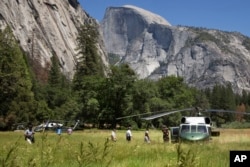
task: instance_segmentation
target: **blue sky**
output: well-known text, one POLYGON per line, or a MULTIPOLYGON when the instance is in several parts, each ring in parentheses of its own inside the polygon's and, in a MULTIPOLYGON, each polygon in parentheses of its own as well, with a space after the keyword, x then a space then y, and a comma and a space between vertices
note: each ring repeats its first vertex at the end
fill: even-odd
POLYGON ((125 5, 133 5, 147 10, 157 14, 165 18, 170 24, 175 25, 202 27, 227 31, 231 32, 234 31, 239 32, 250 37, 250 0, 79 0, 82 7, 90 16, 100 21, 103 19, 104 14, 107 7, 119 7, 125 5))

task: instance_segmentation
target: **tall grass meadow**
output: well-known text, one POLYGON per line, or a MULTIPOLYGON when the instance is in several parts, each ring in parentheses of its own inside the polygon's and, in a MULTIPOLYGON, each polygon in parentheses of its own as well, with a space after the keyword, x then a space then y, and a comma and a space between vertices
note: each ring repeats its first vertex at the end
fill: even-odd
POLYGON ((151 143, 144 143, 144 131, 136 130, 132 131, 133 136, 132 141, 127 142, 125 138, 125 130, 117 130, 117 142, 110 141, 111 130, 106 130, 88 129, 90 130, 77 131, 69 135, 65 133, 58 135, 54 132, 36 133, 35 135, 36 143, 30 144, 24 140, 23 132, 0 132, 0 140, 1 144, 0 151, 0 163, 2 167, 143 167, 217 167, 229 167, 229 154, 230 150, 250 150, 250 129, 235 130, 237 129, 221 130, 221 136, 214 138, 208 142, 190 143, 163 143, 162 134, 160 130, 150 130, 151 143))

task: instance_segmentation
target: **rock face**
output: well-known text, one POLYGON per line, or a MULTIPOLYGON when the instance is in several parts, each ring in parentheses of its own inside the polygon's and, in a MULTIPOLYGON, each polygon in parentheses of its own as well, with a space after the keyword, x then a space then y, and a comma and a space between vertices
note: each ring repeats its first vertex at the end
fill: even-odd
MULTIPOLYGON (((115 55, 118 59, 117 64, 124 63, 128 63, 138 74, 139 78, 145 78, 158 79, 164 76, 173 75, 184 77, 185 82, 192 86, 200 88, 213 87, 216 83, 220 84, 231 83, 235 91, 239 92, 244 89, 250 91, 250 38, 237 33, 232 33, 209 29, 190 27, 173 27, 170 23, 160 16, 134 6, 124 6, 122 7, 112 7, 107 9, 103 20, 100 26, 101 36, 102 38, 97 45, 99 53, 105 65, 108 65, 106 51, 113 56, 115 55)), ((10 26, 21 47, 28 55, 35 73, 39 80, 46 80, 47 74, 51 64, 50 58, 54 55, 58 57, 61 69, 69 79, 73 78, 75 65, 78 60, 77 43, 78 28, 82 25, 90 22, 98 24, 95 20, 88 15, 80 6, 78 0, 0 0, 0 29, 10 26)))
POLYGON ((127 63, 136 71, 140 78, 145 78, 158 79, 164 76, 174 75, 183 77, 187 84, 201 88, 211 87, 217 84, 222 84, 231 83, 233 88, 236 92, 240 92, 244 89, 250 91, 250 38, 244 36, 239 33, 232 33, 209 29, 190 27, 174 27, 161 17, 139 8, 132 6, 125 6, 123 7, 111 7, 107 9, 103 20, 101 24, 101 28, 107 50, 109 54, 115 55, 120 59, 115 63, 127 63))
MULTIPOLYGON (((80 6, 78 0, 0 0, 0 28, 2 29, 8 25, 11 27, 15 36, 23 50, 28 54, 32 62, 32 65, 39 79, 43 80, 46 79, 46 72, 49 68, 51 63, 50 59, 52 55, 56 55, 60 62, 61 69, 68 78, 72 78, 74 73, 74 68, 78 59, 77 58, 77 43, 76 39, 78 34, 78 28, 86 22, 95 22, 95 20, 89 17, 80 6)), ((107 64, 106 55, 102 45, 98 45, 100 55, 102 58, 105 64, 107 64)))

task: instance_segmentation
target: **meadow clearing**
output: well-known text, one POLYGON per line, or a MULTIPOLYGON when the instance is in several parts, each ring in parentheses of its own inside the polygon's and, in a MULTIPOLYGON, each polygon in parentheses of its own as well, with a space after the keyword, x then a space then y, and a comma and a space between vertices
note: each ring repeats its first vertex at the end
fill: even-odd
POLYGON ((229 156, 230 150, 250 150, 250 129, 220 129, 221 133, 220 137, 214 137, 211 141, 203 143, 185 143, 179 144, 167 143, 163 143, 162 136, 162 132, 159 130, 150 130, 151 144, 144 143, 144 131, 132 131, 133 135, 133 140, 129 143, 125 140, 125 130, 117 130, 117 134, 118 142, 113 142, 106 139, 110 137, 111 131, 109 130, 104 130, 91 129, 87 130, 74 132, 70 135, 64 133, 60 136, 53 132, 37 133, 35 135, 36 143, 31 145, 24 140, 23 132, 0 132, 0 141, 1 145, 0 152, 0 158, 1 166, 7 167, 8 166, 13 167, 17 166, 24 167, 34 166, 39 167, 76 167, 80 166, 85 167, 102 167, 106 166, 113 167, 184 167, 229 167, 229 156))

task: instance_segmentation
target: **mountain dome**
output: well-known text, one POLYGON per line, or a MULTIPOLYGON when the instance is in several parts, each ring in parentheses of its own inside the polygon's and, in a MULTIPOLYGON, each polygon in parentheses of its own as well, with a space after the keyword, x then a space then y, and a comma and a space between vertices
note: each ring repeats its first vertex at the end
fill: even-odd
POLYGON ((126 5, 122 6, 125 8, 129 8, 133 10, 142 16, 149 24, 154 23, 166 25, 171 26, 171 24, 161 16, 151 12, 135 6, 131 5, 126 5))

